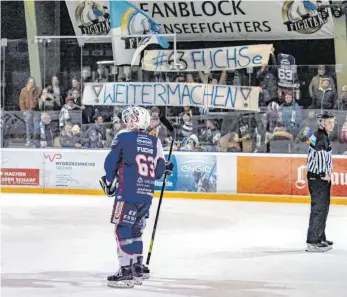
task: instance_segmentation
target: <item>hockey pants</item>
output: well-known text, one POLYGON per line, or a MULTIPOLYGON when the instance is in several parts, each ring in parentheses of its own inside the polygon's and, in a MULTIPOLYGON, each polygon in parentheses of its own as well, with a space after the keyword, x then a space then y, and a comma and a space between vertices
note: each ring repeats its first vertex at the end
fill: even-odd
POLYGON ((325 230, 326 226, 326 223, 329 211, 330 203, 330 195, 331 183, 320 179, 316 179, 308 178, 308 184, 309 190, 311 197, 311 209, 307 239, 307 243, 319 243, 326 240, 325 230))
POLYGON ((138 256, 142 255, 143 249, 142 235, 145 224, 145 218, 151 205, 150 203, 131 203, 120 201, 115 201, 111 219, 111 223, 115 224, 115 233, 117 241, 117 249, 119 262, 120 266, 127 266, 131 264, 132 259, 135 263, 138 256))

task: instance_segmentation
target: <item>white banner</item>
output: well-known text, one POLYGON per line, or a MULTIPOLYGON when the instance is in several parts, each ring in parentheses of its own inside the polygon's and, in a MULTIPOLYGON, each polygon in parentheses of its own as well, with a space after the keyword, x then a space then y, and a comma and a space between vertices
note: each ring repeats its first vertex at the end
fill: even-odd
MULTIPOLYGON (((165 33, 171 34, 176 32, 178 41, 211 41, 252 40, 280 40, 303 39, 333 39, 333 21, 330 10, 326 9, 320 10, 320 5, 329 4, 329 1, 256 1, 227 0, 223 1, 130 1, 161 25, 165 33)), ((85 35, 92 36, 110 36, 110 1, 71 1, 67 0, 66 3, 73 26, 77 36, 85 35)), ((121 18, 121 33, 127 32, 131 34, 140 34, 146 30, 142 15, 126 11, 121 18)), ((95 38, 87 41, 99 43, 107 40, 95 38)), ((124 41, 120 46, 124 46, 124 41)))
POLYGON ((168 83, 106 83, 102 84, 92 83, 87 83, 84 90, 82 103, 85 105, 144 105, 167 106, 186 106, 244 110, 258 111, 259 87, 243 87, 222 85, 206 84, 168 83))
MULTIPOLYGON (((178 50, 176 53, 176 62, 180 65, 179 70, 184 71, 221 70, 255 67, 260 67, 263 63, 267 65, 273 44, 269 44, 267 45, 255 45, 232 47, 213 48, 188 50, 178 50)), ((174 50, 152 50, 150 51, 145 51, 145 53, 142 64, 142 69, 150 71, 162 71, 166 72, 173 71, 178 71, 173 69, 174 63, 174 50)))

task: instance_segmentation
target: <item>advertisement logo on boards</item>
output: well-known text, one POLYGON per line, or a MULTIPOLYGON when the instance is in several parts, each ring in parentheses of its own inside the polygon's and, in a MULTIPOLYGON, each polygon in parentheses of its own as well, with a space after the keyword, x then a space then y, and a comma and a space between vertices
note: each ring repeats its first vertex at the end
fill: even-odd
MULTIPOLYGON (((237 156, 237 192, 240 194, 256 194, 308 196, 309 192, 307 183, 306 160, 305 156, 296 157, 260 156, 237 156)), ((331 176, 332 186, 331 195, 338 197, 347 197, 347 159, 333 156, 333 172, 331 176)))
POLYGON ((50 162, 54 162, 54 161, 62 159, 62 155, 60 154, 48 154, 44 153, 44 158, 48 160, 50 162))
POLYGON ((75 12, 75 16, 77 24, 81 31, 85 35, 107 35, 110 30, 110 19, 109 10, 107 6, 100 5, 99 3, 95 1, 85 0, 79 4, 76 8, 75 12))
POLYGON ((327 9, 320 8, 321 4, 321 1, 284 1, 282 8, 282 16, 285 26, 286 24, 288 32, 294 31, 303 34, 312 34, 320 30, 324 25, 328 23, 329 14, 327 9))
MULTIPOLYGON (((297 168, 297 179, 295 183, 296 188, 301 190, 305 188, 307 182, 306 179, 306 167, 307 166, 303 165, 297 168)), ((347 172, 333 172, 331 176, 331 181, 332 185, 334 185, 347 186, 347 176, 347 172)), ((346 188, 346 195, 347 193, 347 187, 346 188)))

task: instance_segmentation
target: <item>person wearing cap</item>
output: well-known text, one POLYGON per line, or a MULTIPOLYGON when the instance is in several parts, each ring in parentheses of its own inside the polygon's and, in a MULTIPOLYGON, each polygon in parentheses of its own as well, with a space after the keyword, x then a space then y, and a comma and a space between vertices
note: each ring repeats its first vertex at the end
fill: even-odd
POLYGON ((327 240, 325 233, 326 223, 330 205, 331 173, 332 175, 332 150, 328 135, 329 132, 333 131, 335 122, 334 116, 330 113, 324 112, 318 116, 318 122, 319 128, 309 139, 309 148, 307 162, 307 174, 308 186, 311 198, 311 210, 309 222, 309 226, 307 236, 307 252, 324 252, 329 250, 332 248, 333 242, 327 240))
POLYGON ((335 105, 336 99, 336 91, 331 86, 331 81, 328 77, 323 77, 321 82, 321 86, 313 93, 312 102, 311 106, 309 107, 312 109, 333 109, 335 105))
POLYGON ((311 98, 312 98, 321 85, 323 77, 324 78, 328 78, 330 81, 330 86, 335 92, 335 83, 332 77, 326 74, 326 70, 325 65, 319 65, 317 71, 317 75, 313 77, 309 86, 309 91, 311 98))

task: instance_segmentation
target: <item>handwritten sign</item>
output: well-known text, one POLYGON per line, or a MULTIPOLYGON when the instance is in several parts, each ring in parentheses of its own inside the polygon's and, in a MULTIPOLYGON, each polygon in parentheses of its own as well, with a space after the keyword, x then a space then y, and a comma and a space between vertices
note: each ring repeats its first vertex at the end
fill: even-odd
POLYGON ((87 83, 84 90, 82 103, 85 105, 128 105, 183 106, 203 107, 242 110, 251 110, 258 111, 259 87, 243 87, 222 85, 208 84, 167 83, 107 83, 103 84, 91 83, 87 83))
MULTIPOLYGON (((176 55, 176 62, 180 64, 179 71, 185 71, 219 70, 238 69, 252 67, 259 67, 263 64, 268 62, 272 47, 273 47, 271 43, 266 45, 254 45, 233 47, 213 48, 189 50, 177 50, 176 55)), ((143 70, 154 71, 161 71, 165 72, 172 71, 178 71, 173 69, 175 59, 173 50, 153 50, 145 52, 142 65, 143 70)))

